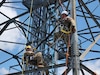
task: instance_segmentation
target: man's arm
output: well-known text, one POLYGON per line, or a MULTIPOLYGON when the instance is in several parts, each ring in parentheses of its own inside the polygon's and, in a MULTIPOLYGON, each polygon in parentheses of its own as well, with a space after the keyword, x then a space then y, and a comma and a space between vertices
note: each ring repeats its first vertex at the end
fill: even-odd
POLYGON ((75 21, 71 18, 69 18, 71 25, 71 29, 72 33, 75 33, 76 30, 75 25, 75 21))
POLYGON ((72 33, 75 33, 76 31, 76 30, 75 26, 72 26, 72 33))

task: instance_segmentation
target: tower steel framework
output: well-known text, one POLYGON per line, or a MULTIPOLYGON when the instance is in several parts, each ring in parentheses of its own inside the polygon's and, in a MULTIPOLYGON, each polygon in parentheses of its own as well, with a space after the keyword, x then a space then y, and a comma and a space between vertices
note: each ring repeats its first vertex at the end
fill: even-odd
MULTIPOLYGON (((64 67, 66 66, 65 62, 64 58, 65 60, 64 52, 65 52, 67 48, 63 41, 61 40, 58 41, 58 43, 54 42, 54 33, 56 30, 56 26, 57 22, 60 17, 61 13, 61 11, 66 10, 68 11, 70 16, 72 16, 71 11, 74 10, 76 11, 76 18, 77 32, 78 38, 78 43, 74 44, 75 47, 76 44, 77 48, 73 47, 72 45, 72 54, 73 52, 76 54, 72 56, 70 60, 68 60, 70 64, 68 66, 66 70, 65 68, 62 74, 62 75, 66 75, 63 73, 67 72, 67 75, 69 75, 69 73, 72 69, 72 75, 84 75, 88 74, 86 72, 91 75, 96 75, 96 73, 91 68, 86 65, 87 62, 95 62, 99 60, 100 58, 100 40, 99 42, 100 36, 100 17, 99 13, 100 5, 100 0, 75 0, 76 6, 73 10, 71 7, 72 7, 72 2, 70 2, 74 0, 1 0, 0 5, 0 9, 9 8, 16 10, 17 14, 18 15, 12 18, 6 14, 1 10, 0 11, 0 16, 2 16, 8 19, 3 21, 1 17, 0 20, 2 20, 0 23, 0 36, 3 36, 5 32, 10 31, 14 30, 12 29, 17 29, 19 30, 21 35, 25 37, 23 39, 27 40, 25 41, 20 41, 20 40, 17 42, 6 40, 4 40, 0 39, 0 44, 6 43, 10 45, 11 44, 12 44, 16 45, 13 51, 9 51, 6 49, 2 47, 0 49, 1 53, 8 56, 9 57, 4 59, 0 59, 0 66, 5 66, 5 64, 11 70, 15 70, 15 73, 11 73, 7 75, 18 75, 22 74, 23 67, 21 63, 22 63, 22 58, 25 48, 24 48, 27 42, 31 42, 33 47, 34 47, 38 50, 36 51, 41 51, 43 54, 44 61, 47 63, 47 66, 43 68, 35 69, 29 66, 26 69, 23 73, 27 75, 30 74, 37 75, 38 71, 45 70, 49 69, 49 75, 58 75, 57 73, 60 67, 64 67), (14 53, 12 52, 16 50, 16 47, 21 47, 20 49, 16 51, 18 53, 14 53), (77 64, 74 56, 78 57, 78 64, 77 64), (12 65, 7 65, 8 64, 13 61, 14 59, 14 64, 12 65), (74 49, 78 49, 78 53, 76 52, 74 52, 74 49), (16 26, 14 27, 8 27, 12 25, 12 24, 16 26), (56 58, 55 56, 55 52, 57 53, 56 58), (60 60, 60 62, 62 61, 64 63, 59 63, 60 60), (77 72, 78 70, 80 73, 80 74, 77 72), (57 47, 54 46, 57 45, 57 47), (56 59, 57 63, 55 61, 56 59), (56 69, 56 73, 55 71, 56 69)), ((7 33, 8 37, 10 37, 9 34, 11 33, 7 33)), ((77 39, 77 38, 73 40, 76 41, 77 39)))

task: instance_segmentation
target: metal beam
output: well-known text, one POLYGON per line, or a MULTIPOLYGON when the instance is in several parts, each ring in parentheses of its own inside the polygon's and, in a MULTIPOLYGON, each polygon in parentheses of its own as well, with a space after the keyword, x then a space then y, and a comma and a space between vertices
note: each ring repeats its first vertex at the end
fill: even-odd
POLYGON ((8 21, 5 26, 1 29, 0 34, 1 35, 6 29, 9 25, 10 24, 15 21, 13 20, 13 18, 12 20, 8 21))
MULTIPOLYGON (((86 29, 79 30, 78 33, 81 32, 88 30, 88 28, 84 28, 86 29)), ((91 28, 96 28, 98 26, 93 26, 89 28, 93 29, 91 28)))
MULTIPOLYGON (((94 42, 90 39, 92 38, 87 38, 83 36, 79 35, 81 37, 85 39, 87 39, 80 44, 87 42, 87 41, 94 42)), ((100 44, 96 43, 96 45, 100 46, 100 44)), ((97 35, 93 37, 99 36, 97 35)))
POLYGON ((0 3, 0 8, 3 4, 4 3, 6 2, 6 0, 2 0, 0 3))
MULTIPOLYGON (((96 50, 90 50, 90 52, 99 53, 100 53, 100 51, 96 50)), ((78 50, 85 51, 85 49, 83 49, 81 48, 81 49, 78 50)))
POLYGON ((92 31, 91 30, 88 22, 84 12, 80 3, 79 1, 79 4, 82 11, 83 15, 87 25, 91 35, 92 38, 95 42, 92 31))
POLYGON ((90 45, 84 52, 85 53, 82 53, 81 57, 80 55, 80 60, 84 60, 83 59, 91 49, 97 42, 100 38, 100 35, 98 35, 95 40, 96 41, 93 41, 90 45))
POLYGON ((25 43, 21 43, 15 42, 8 41, 0 40, 0 42, 11 43, 15 44, 26 45, 25 43))
MULTIPOLYGON (((82 33, 78 33, 78 35, 82 35, 91 34, 90 32, 84 32, 82 33)), ((94 31, 93 33, 92 31, 92 35, 94 33, 95 34, 100 33, 100 31, 94 31)))
MULTIPOLYGON (((52 69, 65 66, 65 63, 61 63, 63 64, 60 64, 49 66, 41 68, 33 69, 29 70, 25 70, 23 73, 25 74, 33 72, 41 71, 49 69, 52 69)), ((18 75, 22 74, 22 71, 19 72, 8 74, 5 75, 18 75)))
POLYGON ((88 68, 82 64, 80 66, 85 70, 91 74, 92 75, 97 75, 97 74, 88 68))
POLYGON ((0 24, 0 26, 7 23, 12 20, 14 20, 28 13, 29 13, 29 11, 25 11, 25 12, 15 17, 4 22, 0 24))
MULTIPOLYGON (((72 44, 71 43, 72 49, 71 53, 72 51, 73 53, 72 54, 73 58, 72 56, 73 62, 72 61, 73 64, 73 68, 72 66, 73 71, 73 75, 81 75, 79 74, 80 66, 79 53, 78 44, 78 40, 77 31, 77 27, 75 26, 76 30, 75 34, 74 32, 71 38, 72 44)), ((75 20, 75 24, 76 26, 76 0, 70 0, 71 2, 71 8, 72 6, 71 10, 71 14, 72 18, 75 20)))
POLYGON ((83 1, 81 0, 79 0, 82 5, 86 10, 92 18, 99 28, 100 28, 100 24, 99 23, 95 18, 91 12, 87 7, 83 1))
POLYGON ((4 22, 0 24, 0 26, 6 23, 6 25, 1 29, 0 34, 1 35, 6 29, 9 25, 10 24, 16 21, 15 20, 15 19, 24 15, 28 13, 28 11, 25 12, 15 17, 4 22))
POLYGON ((3 64, 8 61, 12 59, 13 57, 9 58, 7 60, 0 62, 0 65, 3 64))
POLYGON ((82 75, 85 75, 83 69, 81 69, 81 71, 82 75))
POLYGON ((16 58, 23 59, 18 56, 6 51, 2 49, 0 49, 2 51, 12 56, 16 59, 16 58))
POLYGON ((67 75, 71 69, 67 68, 63 73, 62 75, 65 75, 65 71, 67 75))
MULTIPOLYGON (((35 9, 45 6, 43 7, 47 6, 46 7, 52 4, 55 4, 57 0, 33 0, 33 4, 32 6, 34 7, 32 7, 34 11, 35 9)), ((23 3, 29 10, 31 6, 31 2, 32 0, 23 0, 23 3)), ((62 2, 69 1, 67 0, 62 0, 62 2)))
POLYGON ((91 61, 95 60, 99 60, 100 58, 100 57, 96 58, 95 58, 84 60, 81 62, 91 61))

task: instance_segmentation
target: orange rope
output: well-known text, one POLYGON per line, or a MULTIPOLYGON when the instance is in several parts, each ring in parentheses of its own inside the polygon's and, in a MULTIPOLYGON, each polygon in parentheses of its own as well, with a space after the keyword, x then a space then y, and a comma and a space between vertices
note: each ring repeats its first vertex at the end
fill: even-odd
MULTIPOLYGON (((68 66, 68 60, 69 54, 70 42, 70 34, 68 34, 68 42, 67 47, 66 58, 66 66, 68 66)), ((64 75, 67 75, 67 72, 65 71, 64 75)))

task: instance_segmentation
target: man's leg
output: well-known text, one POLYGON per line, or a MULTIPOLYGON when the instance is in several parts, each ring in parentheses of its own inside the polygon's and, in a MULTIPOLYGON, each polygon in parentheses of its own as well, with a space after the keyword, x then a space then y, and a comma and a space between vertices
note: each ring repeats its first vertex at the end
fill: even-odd
POLYGON ((43 53, 39 52, 35 54, 34 59, 38 60, 37 61, 37 66, 40 67, 44 67, 42 54, 43 53))
MULTIPOLYGON (((66 66, 69 67, 68 64, 69 66, 69 60, 70 52, 69 54, 70 50, 70 46, 71 48, 70 41, 70 34, 64 34, 63 38, 67 48, 65 55, 66 55, 66 66)), ((64 75, 67 75, 67 72, 65 71, 64 75)))

